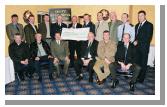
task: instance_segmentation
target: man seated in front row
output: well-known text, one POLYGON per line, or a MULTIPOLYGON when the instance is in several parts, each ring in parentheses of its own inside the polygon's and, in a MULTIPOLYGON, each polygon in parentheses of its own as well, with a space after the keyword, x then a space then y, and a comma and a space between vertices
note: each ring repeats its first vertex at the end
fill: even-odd
POLYGON ((21 35, 18 33, 17 32, 14 36, 14 42, 9 45, 9 55, 12 60, 14 65, 14 69, 17 74, 18 72, 18 75, 21 80, 25 80, 24 74, 25 74, 30 77, 32 77, 32 65, 29 59, 30 59, 30 52, 29 45, 27 44, 28 43, 22 42, 22 35, 21 35), (31 75, 28 75, 29 74, 31 75))
POLYGON ((68 42, 66 41, 61 40, 61 34, 58 32, 56 32, 54 37, 55 39, 51 41, 51 52, 54 58, 54 61, 53 61, 55 68, 56 66, 57 72, 58 77, 60 73, 59 64, 63 64, 64 66, 63 71, 65 75, 66 76, 67 76, 69 64, 70 63, 69 54, 68 42))
POLYGON ((115 57, 115 62, 111 63, 109 66, 111 72, 112 80, 112 88, 116 88, 116 86, 119 82, 116 78, 116 73, 119 69, 122 72, 128 72, 132 71, 133 73, 132 78, 129 84, 130 86, 130 90, 133 91, 134 91, 134 85, 139 74, 141 68, 135 63, 136 61, 136 50, 134 46, 130 41, 130 35, 129 33, 125 33, 123 36, 123 42, 119 44, 118 43, 117 50, 115 57))
POLYGON ((31 43, 30 47, 31 51, 32 58, 35 62, 35 69, 39 76, 39 77, 38 81, 41 82, 42 80, 42 75, 41 71, 40 67, 41 69, 41 64, 44 63, 45 63, 49 65, 49 79, 52 80, 53 80, 52 73, 53 61, 51 60, 52 58, 50 48, 48 44, 44 41, 42 39, 42 35, 40 33, 36 33, 38 34, 35 34, 35 40, 36 38, 35 42, 31 43))
POLYGON ((89 32, 88 36, 88 40, 84 42, 83 42, 81 50, 81 59, 77 59, 77 62, 76 60, 74 66, 77 76, 76 80, 80 80, 84 78, 83 77, 81 70, 83 66, 87 66, 87 67, 89 74, 89 82, 93 82, 93 74, 94 72, 93 67, 96 61, 97 53, 98 41, 95 40, 95 38, 94 34, 95 33, 89 32))
POLYGON ((102 84, 109 75, 110 74, 109 65, 110 63, 114 62, 114 57, 116 49, 116 43, 112 40, 110 40, 110 36, 109 31, 105 30, 103 33, 103 40, 99 42, 97 52, 98 55, 97 60, 93 68, 97 75, 97 82, 99 85, 102 84))

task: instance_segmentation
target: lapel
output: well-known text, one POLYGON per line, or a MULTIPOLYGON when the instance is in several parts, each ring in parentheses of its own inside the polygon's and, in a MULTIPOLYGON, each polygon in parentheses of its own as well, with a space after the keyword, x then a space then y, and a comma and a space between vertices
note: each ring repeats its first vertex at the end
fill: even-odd
POLYGON ((77 22, 76 28, 79 28, 79 24, 77 22))
POLYGON ((44 26, 44 30, 47 31, 47 27, 45 21, 42 26, 44 26))
POLYGON ((37 30, 36 26, 34 24, 36 31, 34 29, 30 23, 29 25, 31 30, 32 28, 33 32, 36 32, 37 30))

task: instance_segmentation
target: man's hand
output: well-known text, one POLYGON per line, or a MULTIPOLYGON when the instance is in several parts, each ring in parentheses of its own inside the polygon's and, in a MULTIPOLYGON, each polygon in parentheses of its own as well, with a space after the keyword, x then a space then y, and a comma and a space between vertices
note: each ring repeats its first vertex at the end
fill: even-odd
POLYGON ((129 69, 132 65, 133 64, 129 64, 125 66, 126 70, 130 70, 129 69))
POLYGON ((135 47, 138 43, 137 41, 134 41, 133 45, 134 44, 135 47))
POLYGON ((48 57, 49 60, 49 58, 53 58, 50 54, 48 57))
POLYGON ((124 63, 122 62, 117 62, 121 65, 121 69, 124 71, 126 71, 126 67, 124 63))
POLYGON ((35 60, 38 61, 41 59, 38 57, 36 57, 35 60))
POLYGON ((109 65, 111 62, 106 58, 105 57, 105 62, 109 65))
POLYGON ((54 58, 53 64, 54 63, 59 63, 59 62, 58 58, 54 58))
POLYGON ((67 61, 69 61, 70 60, 68 56, 66 56, 65 59, 67 61))
POLYGON ((25 61, 20 61, 20 63, 25 65, 25 61))
POLYGON ((27 66, 28 63, 28 59, 24 59, 26 60, 24 61, 27 66))

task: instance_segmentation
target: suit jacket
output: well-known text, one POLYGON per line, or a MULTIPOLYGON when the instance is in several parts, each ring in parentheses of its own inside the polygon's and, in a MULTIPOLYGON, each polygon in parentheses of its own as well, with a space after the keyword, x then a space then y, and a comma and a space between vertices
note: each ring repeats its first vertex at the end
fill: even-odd
MULTIPOLYGON (((37 58, 38 50, 38 46, 36 41, 34 41, 34 42, 30 44, 31 57, 34 61, 36 56, 37 58)), ((47 55, 51 55, 51 51, 49 45, 47 44, 48 43, 42 40, 41 43, 42 41, 42 45, 47 55)))
POLYGON ((30 49, 28 44, 24 42, 20 42, 22 43, 19 45, 17 45, 17 43, 15 41, 9 45, 9 54, 10 58, 14 61, 12 62, 18 62, 18 63, 23 60, 31 58, 30 57, 30 49))
POLYGON ((58 23, 53 23, 55 24, 51 24, 50 33, 51 37, 54 38, 56 32, 60 32, 61 33, 62 32, 62 28, 67 28, 67 25, 65 23, 61 23, 61 26, 58 25, 58 23))
POLYGON ((36 31, 34 29, 31 24, 27 24, 24 28, 25 35, 25 39, 28 44, 30 44, 35 41, 35 35, 38 31, 36 24, 35 26, 34 24, 36 31))
MULTIPOLYGON (((97 53, 98 41, 96 40, 94 40, 90 47, 90 54, 91 56, 94 61, 97 60, 95 58, 97 57, 97 53)), ((88 42, 90 41, 86 40, 88 41, 84 41, 82 44, 81 53, 81 58, 84 58, 86 53, 86 51, 88 47, 88 42)))
POLYGON ((56 40, 52 40, 51 43, 51 47, 50 45, 52 55, 54 56, 52 57, 55 57, 61 60, 64 60, 66 56, 69 56, 69 52, 68 43, 67 41, 62 41, 61 39, 60 44, 61 45, 57 44, 56 40))
POLYGON ((103 40, 103 33, 105 30, 109 30, 108 22, 106 21, 102 21, 101 23, 100 21, 100 25, 98 21, 95 25, 96 39, 96 40, 100 41, 103 40))
MULTIPOLYGON (((82 25, 78 23, 77 22, 76 28, 82 28, 82 25)), ((71 28, 73 24, 71 24, 73 23, 69 24, 68 28, 71 28)))
POLYGON ((106 58, 110 61, 113 62, 115 61, 114 56, 115 56, 116 48, 116 44, 113 40, 109 40, 108 43, 105 43, 103 39, 102 41, 99 42, 97 51, 98 57, 98 59, 103 60, 106 58))
POLYGON ((13 25, 13 23, 9 23, 11 24, 6 25, 6 31, 8 38, 10 41, 11 44, 14 40, 14 36, 16 33, 20 33, 20 35, 22 36, 23 42, 25 39, 23 27, 23 25, 19 23, 17 23, 17 25, 18 29, 14 27, 16 26, 13 25), (19 31, 17 30, 19 29, 19 31))
MULTIPOLYGON (((67 40, 69 41, 69 47, 70 51, 73 50, 75 51, 76 49, 77 57, 80 58, 81 56, 81 50, 80 52, 81 49, 82 41, 71 40, 67 40)), ((82 28, 82 25, 78 23, 77 22, 76 28, 82 28)), ((71 24, 69 24, 68 28, 72 28, 73 24, 72 22, 71 24)), ((75 54, 75 53, 74 52, 74 54, 75 54)))
MULTIPOLYGON (((39 33, 43 34, 42 35, 42 39, 45 40, 47 35, 47 30, 45 22, 43 22, 39 24, 38 29, 39 33)), ((51 24, 49 22, 50 27, 51 29, 51 24)))
POLYGON ((135 30, 136 35, 135 40, 138 41, 138 46, 142 48, 147 50, 148 51, 149 51, 150 43, 152 39, 153 33, 153 24, 148 21, 146 21, 141 27, 138 32, 138 35, 137 32, 139 26, 139 22, 137 25, 136 23, 135 30))
POLYGON ((95 35, 95 24, 92 22, 90 22, 86 25, 84 22, 83 28, 89 27, 90 28, 90 32, 93 32, 95 35))
POLYGON ((118 26, 122 24, 122 21, 118 20, 117 19, 115 23, 110 22, 108 23, 109 27, 110 35, 110 39, 116 42, 117 43, 118 43, 117 32, 117 30, 118 26))
POLYGON ((125 50, 126 50, 124 46, 124 42, 120 42, 117 46, 117 51, 115 55, 115 61, 125 62, 123 63, 128 64, 129 63, 134 64, 136 61, 136 49, 134 45, 132 45, 134 44, 130 42, 128 48, 126 56, 126 62, 125 59, 125 50))

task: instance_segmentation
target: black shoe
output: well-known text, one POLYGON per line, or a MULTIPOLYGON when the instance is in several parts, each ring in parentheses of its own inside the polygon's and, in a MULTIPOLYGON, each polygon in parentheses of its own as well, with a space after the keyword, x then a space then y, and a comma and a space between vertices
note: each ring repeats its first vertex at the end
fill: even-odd
POLYGON ((21 81, 25 81, 25 78, 23 77, 19 79, 21 79, 21 81))
POLYGON ((83 79, 83 76, 77 76, 77 78, 75 80, 79 81, 83 79))
POLYGON ((130 89, 130 91, 134 91, 135 86, 136 85, 132 82, 129 83, 130 89))
POLYGON ((53 77, 51 73, 49 76, 49 78, 51 81, 55 79, 53 77))
POLYGON ((38 81, 41 82, 42 82, 42 77, 39 77, 38 81))
POLYGON ((144 79, 137 79, 137 82, 142 83, 144 82, 144 79))
POLYGON ((89 78, 89 82, 92 83, 93 83, 93 78, 89 78))
POLYGON ((28 77, 30 79, 34 76, 30 73, 25 73, 26 77, 28 77))
POLYGON ((116 87, 119 83, 119 81, 118 80, 114 80, 113 79, 111 88, 116 88, 116 87))

